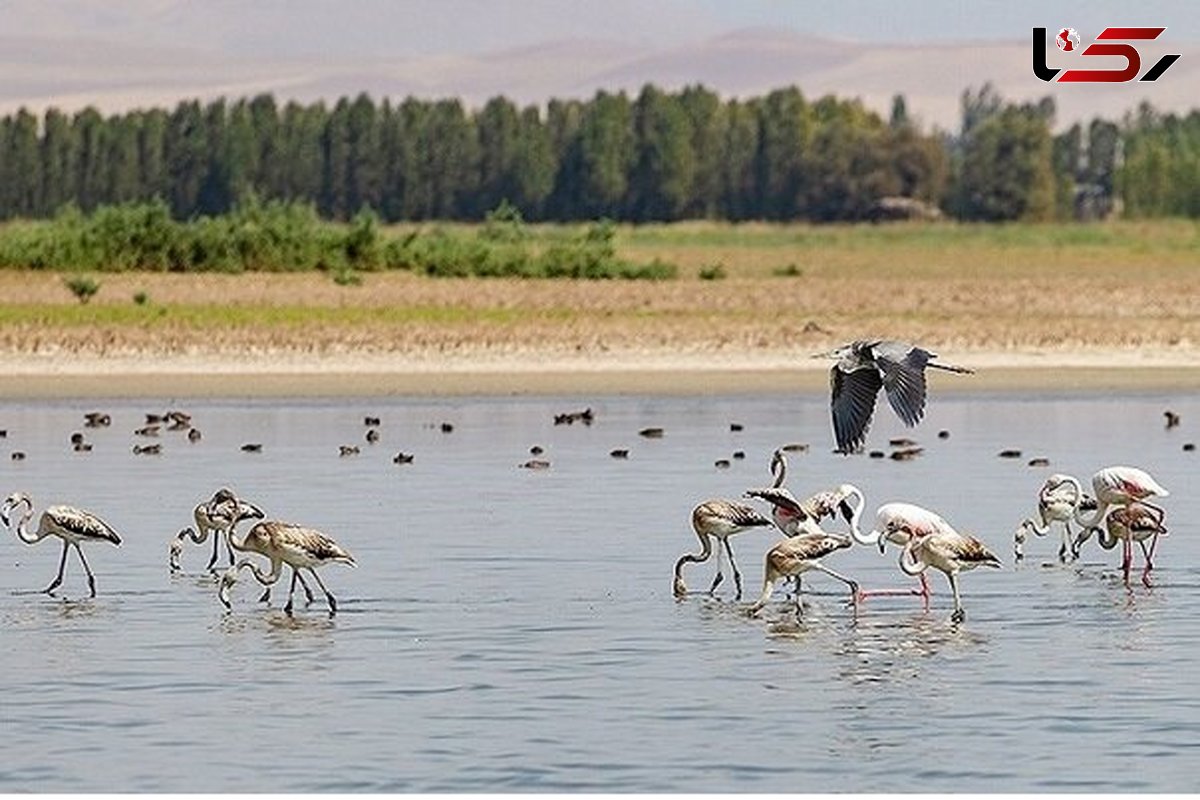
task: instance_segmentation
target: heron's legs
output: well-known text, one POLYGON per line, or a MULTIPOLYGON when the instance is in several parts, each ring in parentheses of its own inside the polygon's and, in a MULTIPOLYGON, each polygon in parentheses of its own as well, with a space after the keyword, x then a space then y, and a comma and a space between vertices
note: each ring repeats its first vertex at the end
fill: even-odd
POLYGON ((63 544, 58 572, 54 580, 42 592, 52 596, 55 589, 60 586, 64 578, 65 568, 69 546, 69 542, 64 539, 63 544))

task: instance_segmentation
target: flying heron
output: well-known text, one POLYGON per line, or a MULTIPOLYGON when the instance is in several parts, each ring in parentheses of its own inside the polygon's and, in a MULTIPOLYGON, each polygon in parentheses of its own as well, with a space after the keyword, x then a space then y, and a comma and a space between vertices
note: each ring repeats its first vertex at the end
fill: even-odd
POLYGON ((831 371, 831 409, 837 452, 845 453, 856 452, 864 444, 880 388, 885 389, 888 401, 894 411, 907 426, 913 427, 923 418, 926 396, 925 368, 929 367, 957 373, 971 374, 974 370, 935 362, 936 354, 911 344, 894 340, 858 340, 831 351, 813 356, 838 359, 831 371))

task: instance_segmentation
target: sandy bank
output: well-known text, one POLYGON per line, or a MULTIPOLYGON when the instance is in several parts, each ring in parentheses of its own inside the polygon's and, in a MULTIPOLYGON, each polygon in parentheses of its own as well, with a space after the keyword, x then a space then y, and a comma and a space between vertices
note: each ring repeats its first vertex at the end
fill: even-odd
MULTIPOLYGON (((10 354, 4 357, 6 377, 0 384, 0 398, 74 397, 273 397, 504 394, 723 394, 827 390, 829 362, 809 358, 807 352, 678 353, 646 351, 578 356, 524 351, 502 353, 407 356, 393 354, 314 356, 292 353, 265 353, 230 355, 112 356, 10 354)), ((977 374, 969 378, 930 373, 940 392, 1005 391, 1159 390, 1200 391, 1200 350, 1178 348, 1149 350, 1004 351, 942 352, 942 359, 977 369, 977 374)))

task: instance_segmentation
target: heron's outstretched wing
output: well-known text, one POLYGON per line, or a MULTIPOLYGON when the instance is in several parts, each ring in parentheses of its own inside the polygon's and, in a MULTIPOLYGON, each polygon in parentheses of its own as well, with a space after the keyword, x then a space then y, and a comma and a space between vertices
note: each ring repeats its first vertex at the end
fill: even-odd
POLYGON ((884 352, 876 351, 877 363, 882 373, 882 384, 886 392, 888 401, 892 408, 905 424, 911 427, 917 424, 923 416, 926 400, 926 391, 925 368, 932 354, 918 347, 913 347, 905 353, 890 351, 884 352))
POLYGON ((865 440, 874 410, 877 394, 883 383, 879 373, 872 365, 846 371, 838 364, 831 369, 831 386, 832 394, 831 405, 833 426, 838 451, 846 453, 859 449, 865 440))

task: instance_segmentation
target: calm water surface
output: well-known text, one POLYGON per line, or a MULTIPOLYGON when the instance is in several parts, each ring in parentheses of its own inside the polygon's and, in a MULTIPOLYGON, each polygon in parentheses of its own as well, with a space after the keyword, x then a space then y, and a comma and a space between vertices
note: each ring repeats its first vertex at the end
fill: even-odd
MULTIPOLYGON (((164 432, 158 458, 131 454, 143 413, 175 406, 171 401, 0 403, 0 492, 29 491, 38 508, 61 501, 94 510, 125 535, 125 545, 88 548, 101 595, 89 601, 79 564, 70 562, 62 600, 27 592, 45 587, 57 568, 58 540, 27 547, 5 532, 0 541, 0 714, 4 736, 0 792, 451 791, 1194 791, 1200 784, 1200 697, 1193 684, 1200 648, 1200 544, 1195 454, 1180 445, 1200 438, 1200 400, 1190 395, 937 396, 916 436, 927 451, 909 463, 833 455, 825 397, 815 394, 710 398, 645 397, 186 403, 204 440, 164 432), (948 585, 936 572, 930 613, 913 598, 873 598, 853 618, 837 583, 816 574, 805 620, 798 626, 781 592, 758 620, 746 617, 773 534, 749 531, 733 541, 747 584, 747 600, 671 597, 671 567, 682 551, 697 549, 688 516, 695 503, 767 483, 770 451, 784 442, 811 442, 810 452, 792 454, 789 484, 799 496, 849 480, 865 490, 869 508, 900 498, 932 507, 1003 555, 1005 569, 964 575, 965 625, 951 626, 948 585), (188 546, 180 577, 167 573, 167 541, 190 521, 191 507, 225 483, 277 517, 322 528, 355 554, 359 567, 322 570, 342 608, 332 620, 319 605, 285 617, 281 588, 268 609, 250 580, 235 586, 233 613, 225 613, 203 568, 210 548, 188 546), (1156 588, 1125 590, 1114 570, 1120 555, 1089 544, 1078 567, 1052 567, 1057 539, 1031 539, 1024 567, 1011 566, 1011 536, 1050 471, 1088 477, 1099 467, 1123 462, 1145 467, 1173 493, 1164 501, 1172 534, 1159 545, 1156 588), (113 427, 86 431, 95 451, 76 455, 67 439, 97 407, 113 415, 113 427), (595 425, 554 426, 553 414, 592 405, 595 425), (550 470, 519 470, 532 445, 543 445, 550 470), (363 442, 365 413, 382 417, 380 444, 363 442), (1164 430, 1166 407, 1183 415, 1180 428, 1164 430), (360 444, 361 456, 338 458, 339 444, 360 444), (637 436, 647 425, 666 428, 662 440, 637 436), (398 449, 416 454, 411 466, 391 463, 398 449), (720 470, 713 463, 740 450, 747 456, 720 470), (1019 461, 996 457, 1006 447, 1024 451, 1019 461), (1025 466, 1033 455, 1051 459, 1048 469, 1025 466), (263 442, 263 453, 240 452, 248 441, 263 442), (628 461, 609 458, 613 448, 630 448, 628 461)), ((857 547, 828 561, 869 587, 909 584, 890 556, 857 547)), ((909 433, 887 412, 877 419, 869 447, 909 433)), ((713 562, 689 568, 689 586, 706 588, 713 562)))

